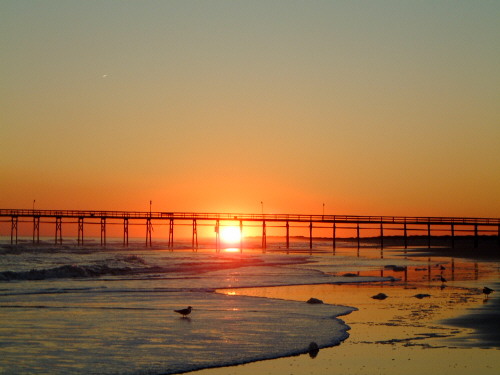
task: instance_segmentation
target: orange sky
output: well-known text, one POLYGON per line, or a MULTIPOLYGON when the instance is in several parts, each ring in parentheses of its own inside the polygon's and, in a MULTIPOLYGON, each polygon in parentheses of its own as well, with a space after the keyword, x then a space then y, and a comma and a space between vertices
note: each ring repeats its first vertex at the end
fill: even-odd
POLYGON ((308 2, 148 1, 95 2, 65 1, 38 2, 6 0, 0 3, 0 43, 2 47, 0 98, 0 208, 31 208, 34 199, 39 209, 149 210, 150 199, 155 211, 261 212, 263 201, 264 213, 319 213, 342 214, 500 217, 500 164, 500 88, 499 2, 393 2, 308 2))

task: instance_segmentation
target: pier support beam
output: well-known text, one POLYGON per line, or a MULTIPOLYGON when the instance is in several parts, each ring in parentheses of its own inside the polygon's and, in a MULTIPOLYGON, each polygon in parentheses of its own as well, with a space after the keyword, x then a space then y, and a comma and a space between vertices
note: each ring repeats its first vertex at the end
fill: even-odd
POLYGON ((313 246, 313 225, 312 221, 310 221, 309 228, 309 249, 312 250, 313 246))
POLYGON ((289 223, 290 222, 286 221, 286 249, 289 250, 290 246, 289 228, 289 223))
POLYGON ((407 229, 407 225, 405 221, 403 229, 404 233, 403 235, 404 237, 404 248, 407 249, 408 245, 407 229))
POLYGON ((431 223, 427 224, 427 230, 428 244, 428 248, 431 248, 431 224, 429 224, 431 223))
POLYGON ((332 231, 333 229, 332 238, 332 248, 334 255, 336 251, 336 224, 334 221, 332 231))
POLYGON ((216 253, 219 253, 220 251, 220 239, 219 235, 220 229, 220 224, 219 220, 216 220, 215 229, 214 228, 216 239, 215 243, 216 253))
POLYGON ((455 248, 455 231, 454 224, 451 224, 451 247, 454 248, 455 248))
POLYGON ((11 244, 14 244, 14 237, 15 239, 15 244, 19 243, 18 242, 18 217, 16 216, 12 216, 11 219, 11 244))
POLYGON ((146 247, 152 247, 152 227, 151 218, 147 218, 146 221, 146 247))
POLYGON ((62 244, 62 217, 58 217, 60 216, 56 217, 55 232, 55 244, 62 244))
POLYGON ((384 224, 380 223, 380 239, 381 237, 380 244, 382 250, 384 247, 384 236, 383 225, 384 224))
POLYGON ((193 219, 192 226, 192 251, 197 251, 198 249, 198 244, 197 227, 197 223, 196 219, 193 219))
POLYGON ((33 244, 39 244, 40 240, 40 217, 38 216, 34 216, 33 219, 33 244))
POLYGON ((240 220, 240 253, 244 252, 243 251, 243 222, 244 221, 240 220))
POLYGON ((170 250, 173 250, 174 240, 174 219, 169 219, 169 235, 168 246, 170 250))
POLYGON ((267 243, 266 228, 266 223, 267 222, 263 221, 262 228, 262 251, 265 252, 267 247, 267 243))
POLYGON ((84 219, 83 217, 79 217, 78 220, 78 233, 77 244, 79 245, 83 245, 84 239, 84 229, 83 231, 84 225, 84 219))
POLYGON ((478 230, 478 226, 476 223, 474 226, 474 248, 477 249, 479 244, 478 230))
POLYGON ((128 247, 129 241, 129 225, 128 218, 124 218, 123 227, 123 245, 124 247, 128 247))
POLYGON ((360 225, 361 224, 357 223, 357 247, 359 251, 360 248, 360 225))
POLYGON ((106 245, 106 219, 105 217, 101 217, 100 222, 100 226, 101 230, 100 232, 101 246, 105 247, 106 245))

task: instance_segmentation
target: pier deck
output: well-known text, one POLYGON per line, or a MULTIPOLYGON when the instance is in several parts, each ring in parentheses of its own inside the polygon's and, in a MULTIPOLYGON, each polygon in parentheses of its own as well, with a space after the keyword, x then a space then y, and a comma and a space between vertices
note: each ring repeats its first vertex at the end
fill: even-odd
MULTIPOLYGON (((478 247, 478 239, 480 231, 498 237, 498 242, 500 247, 500 218, 442 217, 371 216, 347 215, 266 214, 231 213, 220 213, 124 211, 60 210, 12 209, 0 209, 0 220, 10 222, 10 228, 11 244, 18 243, 18 220, 33 220, 33 243, 39 243, 40 233, 40 219, 49 219, 55 223, 55 244, 62 244, 62 230, 63 222, 69 220, 77 220, 78 226, 78 244, 83 244, 84 238, 84 221, 100 224, 101 228, 101 245, 106 246, 106 228, 107 220, 123 220, 123 242, 126 247, 129 239, 128 229, 130 220, 136 220, 144 222, 146 229, 146 246, 152 246, 152 222, 164 221, 169 223, 169 247, 173 247, 175 222, 188 221, 192 223, 192 237, 194 249, 198 247, 197 223, 206 222, 214 223, 217 248, 219 244, 219 226, 225 222, 239 222, 241 231, 246 223, 257 222, 262 224, 262 249, 267 247, 267 223, 282 223, 286 231, 286 246, 289 247, 290 231, 290 224, 302 223, 309 227, 309 243, 311 249, 313 244, 313 226, 332 226, 332 246, 335 251, 336 235, 336 230, 343 225, 353 225, 356 230, 358 243, 360 242, 362 225, 370 225, 379 228, 382 248, 384 244, 384 227, 390 226, 391 230, 397 228, 402 230, 405 248, 407 246, 408 232, 408 226, 422 226, 427 232, 429 248, 432 235, 432 227, 448 227, 453 247, 455 235, 457 231, 456 227, 469 227, 468 231, 474 233, 474 247, 478 247)), ((242 242, 240 248, 244 248, 242 242)))

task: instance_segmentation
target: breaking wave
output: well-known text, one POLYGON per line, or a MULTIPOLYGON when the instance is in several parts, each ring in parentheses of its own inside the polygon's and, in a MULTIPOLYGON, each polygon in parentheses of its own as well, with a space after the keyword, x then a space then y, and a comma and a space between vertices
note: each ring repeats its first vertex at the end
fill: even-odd
POLYGON ((27 280, 42 280, 53 279, 76 278, 94 278, 102 276, 117 276, 130 275, 148 272, 157 272, 159 267, 153 267, 145 269, 141 269, 129 267, 111 267, 107 265, 64 265, 62 266, 46 269, 33 269, 29 271, 8 271, 0 272, 0 281, 27 280))

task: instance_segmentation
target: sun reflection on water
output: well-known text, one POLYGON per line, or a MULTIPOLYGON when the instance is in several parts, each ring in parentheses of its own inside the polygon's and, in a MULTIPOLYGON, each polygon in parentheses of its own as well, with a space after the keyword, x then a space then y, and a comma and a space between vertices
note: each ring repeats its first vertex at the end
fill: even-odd
POLYGON ((233 253, 241 251, 237 248, 227 248, 223 250, 226 252, 231 253, 233 253))

